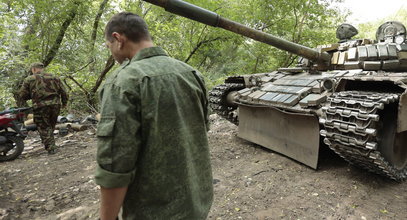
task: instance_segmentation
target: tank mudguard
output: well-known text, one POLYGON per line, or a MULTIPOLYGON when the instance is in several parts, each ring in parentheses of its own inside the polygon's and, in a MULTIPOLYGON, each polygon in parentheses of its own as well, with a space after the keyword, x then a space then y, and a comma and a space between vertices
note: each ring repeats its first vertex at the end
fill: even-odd
POLYGON ((238 136, 242 138, 287 156, 304 164, 315 169, 317 168, 319 152, 320 137, 319 132, 320 128, 317 116, 309 114, 288 113, 271 107, 256 107, 243 105, 239 105, 239 119, 238 136))

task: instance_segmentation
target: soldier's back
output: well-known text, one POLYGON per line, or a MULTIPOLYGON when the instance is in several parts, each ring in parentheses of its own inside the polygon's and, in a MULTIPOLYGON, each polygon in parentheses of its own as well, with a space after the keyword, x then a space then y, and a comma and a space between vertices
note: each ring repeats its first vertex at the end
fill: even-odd
POLYGON ((34 74, 26 78, 27 83, 30 85, 30 91, 32 100, 35 107, 39 107, 49 105, 57 104, 61 104, 60 101, 59 91, 61 87, 61 82, 59 78, 51 74, 47 73, 41 73, 39 74, 34 74))

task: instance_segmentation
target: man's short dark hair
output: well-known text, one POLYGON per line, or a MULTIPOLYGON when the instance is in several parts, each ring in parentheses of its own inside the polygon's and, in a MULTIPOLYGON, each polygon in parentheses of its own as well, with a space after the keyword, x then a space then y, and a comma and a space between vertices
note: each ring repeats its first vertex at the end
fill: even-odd
POLYGON ((108 41, 112 42, 114 40, 111 33, 116 32, 120 34, 124 34, 128 39, 134 42, 138 42, 144 40, 151 40, 147 25, 143 19, 139 16, 133 13, 129 12, 122 12, 115 15, 110 19, 105 28, 105 36, 108 41))

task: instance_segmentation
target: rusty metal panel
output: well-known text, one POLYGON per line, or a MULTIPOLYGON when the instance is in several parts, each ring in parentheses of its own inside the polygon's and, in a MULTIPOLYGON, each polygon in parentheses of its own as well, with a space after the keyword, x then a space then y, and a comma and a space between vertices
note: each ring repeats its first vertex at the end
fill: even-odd
POLYGON ((249 141, 253 142, 262 146, 280 153, 300 162, 315 169, 317 168, 319 148, 319 126, 318 119, 315 115, 296 114, 283 112, 273 108, 267 107, 251 107, 243 105, 239 105, 239 132, 238 136, 249 141))
POLYGON ((402 94, 399 101, 397 123, 397 131, 398 133, 407 130, 407 92, 406 92, 402 94))

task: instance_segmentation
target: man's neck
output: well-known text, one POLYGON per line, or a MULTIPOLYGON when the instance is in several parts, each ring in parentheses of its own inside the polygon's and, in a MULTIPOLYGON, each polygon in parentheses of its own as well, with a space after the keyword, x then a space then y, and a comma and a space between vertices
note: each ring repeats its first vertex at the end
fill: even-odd
POLYGON ((139 42, 135 44, 133 44, 133 46, 130 52, 130 56, 129 59, 132 59, 137 53, 143 49, 147 48, 154 47, 154 45, 152 41, 142 41, 140 42, 139 42))

